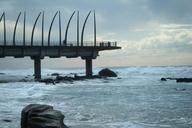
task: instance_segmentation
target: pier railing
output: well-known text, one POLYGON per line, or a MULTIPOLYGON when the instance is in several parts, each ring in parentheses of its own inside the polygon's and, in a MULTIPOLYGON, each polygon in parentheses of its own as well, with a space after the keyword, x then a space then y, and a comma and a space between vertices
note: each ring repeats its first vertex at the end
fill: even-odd
POLYGON ((12 43, 8 43, 8 41, 6 45, 2 42, 4 41, 0 41, 0 46, 40 46, 44 47, 42 46, 59 46, 74 47, 117 47, 117 42, 105 41, 97 41, 95 44, 94 41, 86 41, 82 44, 84 45, 79 44, 75 41, 69 41, 65 44, 66 43, 61 43, 61 45, 58 41, 54 41, 52 42, 48 45, 48 43, 45 43, 42 45, 41 41, 35 41, 34 40, 33 45, 31 45, 31 42, 30 41, 23 43, 23 41, 15 41, 17 42, 13 45, 12 43))
POLYGON ((47 21, 44 17, 44 10, 43 12, 39 12, 38 16, 36 18, 32 29, 30 33, 31 33, 30 40, 26 38, 26 32, 28 35, 29 31, 26 31, 26 18, 27 16, 25 11, 22 15, 22 12, 20 12, 15 22, 13 32, 13 37, 9 34, 7 33, 6 24, 6 16, 4 11, 0 17, 0 25, 4 25, 2 31, 0 31, 0 41, 0 46, 43 46, 60 46, 73 47, 71 46, 77 47, 75 46, 82 47, 117 47, 117 43, 116 42, 104 41, 97 41, 96 36, 96 20, 95 11, 93 11, 94 25, 93 27, 94 31, 94 36, 93 41, 84 41, 84 34, 85 28, 88 18, 90 15, 92 11, 90 11, 87 15, 83 24, 81 33, 80 35, 79 18, 79 11, 74 11, 69 19, 65 32, 65 36, 63 39, 62 34, 62 30, 61 23, 62 23, 61 19, 61 15, 60 11, 57 11, 53 17, 51 21, 51 23, 49 27, 48 35, 46 35, 44 31, 45 29, 45 23, 43 22, 47 21), (76 36, 77 36, 76 41, 68 41, 68 32, 71 21, 75 13, 77 14, 77 24, 74 26, 77 26, 76 36), (58 32, 58 41, 54 41, 54 39, 51 39, 51 36, 52 26, 55 20, 55 18, 58 18, 58 27, 59 25, 58 32), (22 41, 17 41, 16 39, 17 31, 17 27, 20 20, 21 23, 21 18, 23 18, 23 22, 21 24, 23 28, 22 33, 23 33, 22 37, 22 41), (35 34, 35 30, 37 22, 41 22, 41 32, 40 34, 41 40, 37 40, 34 36, 35 34))

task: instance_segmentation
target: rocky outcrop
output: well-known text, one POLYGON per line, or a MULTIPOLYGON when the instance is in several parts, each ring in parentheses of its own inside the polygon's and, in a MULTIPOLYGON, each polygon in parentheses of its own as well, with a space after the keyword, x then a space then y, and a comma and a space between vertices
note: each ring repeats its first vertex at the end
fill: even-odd
POLYGON ((41 82, 42 82, 46 84, 50 84, 50 83, 54 85, 55 85, 56 81, 55 80, 51 78, 46 78, 48 79, 42 79, 38 81, 41 82))
POLYGON ((57 76, 56 79, 58 81, 68 81, 72 82, 77 79, 74 79, 76 78, 66 76, 57 76))
POLYGON ((192 82, 192 78, 173 78, 167 77, 169 78, 161 78, 161 81, 174 80, 176 80, 177 83, 191 83, 192 82))
POLYGON ((167 79, 165 78, 161 78, 161 81, 167 81, 167 79))
POLYGON ((21 128, 69 128, 63 123, 64 117, 64 116, 60 111, 56 110, 54 110, 52 106, 46 105, 35 104, 31 104, 27 106, 22 110, 21 117, 21 128))
POLYGON ((117 77, 117 74, 113 71, 107 68, 104 69, 100 70, 102 71, 99 71, 98 75, 99 73, 99 76, 104 77, 117 77))
POLYGON ((38 80, 40 82, 47 84, 53 84, 54 85, 61 82, 72 83, 75 81, 77 81, 89 79, 98 79, 102 78, 102 77, 98 75, 94 75, 91 77, 83 76, 79 76, 75 75, 74 77, 64 76, 58 76, 54 78, 49 78, 38 80))
POLYGON ((51 76, 59 76, 61 74, 57 73, 52 73, 51 76))
POLYGON ((190 83, 192 82, 192 78, 178 78, 177 77, 176 82, 181 83, 181 82, 190 83))
MULTIPOLYGON (((55 85, 57 83, 64 82, 69 83, 73 83, 75 81, 90 79, 98 79, 102 78, 100 79, 107 77, 117 77, 117 74, 113 71, 107 68, 104 69, 100 70, 102 71, 99 71, 98 75, 94 75, 90 77, 84 76, 78 76, 76 73, 73 78, 73 76, 63 76, 57 73, 50 74, 53 76, 56 76, 54 77, 48 78, 39 80, 37 81, 42 82, 46 84, 51 84, 55 85)), ((120 79, 119 77, 118 79, 120 79)))

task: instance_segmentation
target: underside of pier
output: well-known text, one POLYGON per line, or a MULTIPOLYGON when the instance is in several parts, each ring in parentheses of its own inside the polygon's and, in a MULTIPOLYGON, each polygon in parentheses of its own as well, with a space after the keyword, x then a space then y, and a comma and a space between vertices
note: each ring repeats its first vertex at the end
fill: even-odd
POLYGON ((0 46, 0 58, 8 57, 12 57, 19 58, 30 57, 33 61, 34 59, 34 73, 35 79, 41 79, 41 60, 45 58, 44 57, 56 58, 63 57, 71 58, 75 58, 79 57, 85 60, 85 69, 86 77, 92 77, 92 60, 97 58, 98 54, 99 56, 99 51, 108 50, 120 49, 120 47, 114 46, 109 47, 103 46, 0 46))

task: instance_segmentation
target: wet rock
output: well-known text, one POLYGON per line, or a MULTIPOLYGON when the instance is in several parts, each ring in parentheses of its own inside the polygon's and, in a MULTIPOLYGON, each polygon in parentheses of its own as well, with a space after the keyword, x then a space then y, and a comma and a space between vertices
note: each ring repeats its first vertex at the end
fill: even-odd
POLYGON ((1 83, 8 83, 8 81, 3 81, 5 80, 1 81, 0 82, 1 83))
POLYGON ((59 76, 61 74, 57 73, 52 73, 51 76, 59 76))
POLYGON ((63 123, 64 117, 64 116, 60 111, 56 110, 54 110, 52 106, 46 105, 35 104, 31 104, 27 106, 22 110, 21 117, 21 128, 69 128, 63 123))
MULTIPOLYGON (((59 75, 54 78, 50 78, 38 80, 38 82, 42 82, 47 84, 51 84, 55 85, 55 84, 63 82, 70 83, 72 84, 74 81, 80 81, 88 79, 103 79, 103 78, 107 79, 107 77, 115 77, 118 75, 114 74, 105 76, 107 75, 105 75, 101 76, 103 75, 94 75, 91 77, 83 76, 79 76, 75 74, 74 77, 68 76, 61 76, 59 75)), ((117 78, 120 79, 122 78, 117 78)))
POLYGON ((13 121, 10 120, 8 119, 4 119, 1 121, 9 123, 13 121))
POLYGON ((186 83, 191 83, 192 82, 192 78, 173 78, 167 77, 169 78, 161 78, 161 81, 174 80, 176 80, 177 83, 183 83, 181 82, 186 83))
POLYGON ((179 89, 181 88, 175 88, 176 91, 186 91, 186 89, 185 88, 179 89))
POLYGON ((102 71, 99 71, 98 75, 99 73, 99 76, 106 77, 117 77, 117 74, 113 71, 107 68, 104 69, 100 70, 102 71))
POLYGON ((167 81, 167 79, 165 78, 161 78, 161 81, 167 81))
POLYGON ((70 82, 74 81, 74 78, 65 76, 57 76, 56 79, 58 81, 70 81, 70 82))
POLYGON ((48 79, 42 79, 38 81, 41 82, 48 84, 55 84, 55 80, 50 78, 46 78, 48 79))
POLYGON ((185 83, 191 83, 192 82, 192 78, 177 78, 176 81, 178 83, 184 82, 185 83))

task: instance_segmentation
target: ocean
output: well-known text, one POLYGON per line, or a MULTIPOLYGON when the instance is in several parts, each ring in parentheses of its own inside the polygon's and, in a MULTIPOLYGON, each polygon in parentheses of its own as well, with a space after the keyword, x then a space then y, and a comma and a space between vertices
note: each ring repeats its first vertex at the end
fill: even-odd
MULTIPOLYGON (((118 73, 118 78, 93 79, 70 82, 64 82, 56 84, 55 85, 36 82, 32 80, 33 69, 17 70, 0 70, 0 128, 20 128, 20 118, 21 110, 30 103, 47 104, 52 105, 56 109, 61 111, 65 116, 64 123, 71 128, 188 128, 192 127, 192 83, 178 83, 174 80, 163 81, 159 80, 163 77, 192 77, 192 66, 171 66, 165 67, 128 67, 110 68, 114 71, 118 73)), ((80 75, 84 74, 84 69, 78 68, 80 69, 42 69, 43 78, 51 77, 51 73, 58 73, 66 75, 74 75, 70 73, 76 73, 80 75)), ((95 74, 102 68, 94 68, 94 74, 95 74)))

